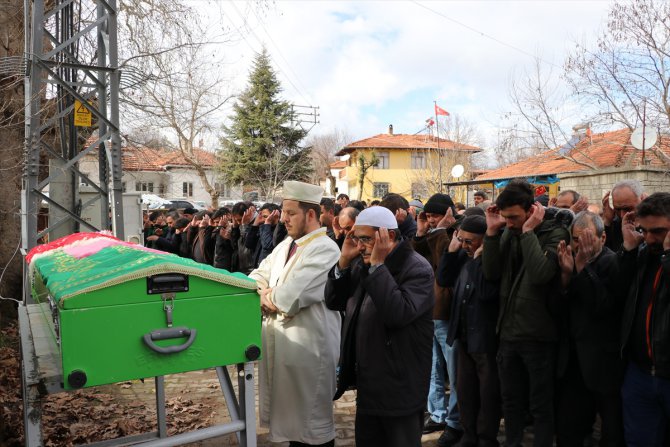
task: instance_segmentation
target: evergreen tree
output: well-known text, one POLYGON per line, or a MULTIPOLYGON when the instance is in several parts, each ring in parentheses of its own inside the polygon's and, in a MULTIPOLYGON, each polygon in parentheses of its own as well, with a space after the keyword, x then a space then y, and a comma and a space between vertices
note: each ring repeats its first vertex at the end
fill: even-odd
POLYGON ((293 111, 289 102, 280 99, 281 86, 271 65, 267 51, 263 49, 255 58, 247 86, 234 105, 230 125, 222 127, 225 135, 221 138, 222 158, 221 170, 225 178, 233 184, 242 184, 245 190, 257 189, 268 201, 275 199, 275 193, 285 180, 306 180, 311 172, 310 149, 299 145, 308 132, 292 126, 293 111))

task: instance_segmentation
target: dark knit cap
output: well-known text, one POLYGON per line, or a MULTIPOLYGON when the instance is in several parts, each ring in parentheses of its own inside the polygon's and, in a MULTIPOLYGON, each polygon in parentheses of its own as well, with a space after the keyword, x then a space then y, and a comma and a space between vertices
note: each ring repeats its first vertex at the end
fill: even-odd
POLYGON ((463 219, 460 225, 460 230, 466 231, 471 233, 480 234, 485 234, 487 229, 486 218, 480 215, 470 215, 463 219))
POLYGON ((466 209, 463 214, 467 217, 467 216, 476 215, 484 216, 485 218, 485 212, 482 208, 477 206, 473 206, 466 209))
POLYGON ((448 208, 454 208, 454 203, 450 196, 446 194, 437 193, 430 197, 426 203, 423 210, 427 213, 437 214, 441 215, 445 215, 448 208))

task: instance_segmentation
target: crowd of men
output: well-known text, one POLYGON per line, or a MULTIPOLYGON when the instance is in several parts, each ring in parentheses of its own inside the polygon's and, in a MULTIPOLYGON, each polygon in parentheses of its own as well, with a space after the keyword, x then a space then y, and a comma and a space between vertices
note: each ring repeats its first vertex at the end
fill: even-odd
POLYGON ((270 427, 270 441, 297 445, 334 445, 333 401, 350 389, 356 389, 355 437, 358 446, 420 446, 422 434, 442 430, 437 446, 498 446, 499 422, 504 418, 504 446, 522 446, 526 426, 533 425, 534 446, 582 446, 592 438, 596 419, 600 420, 600 446, 666 446, 670 440, 670 193, 660 192, 646 196, 639 181, 622 180, 594 204, 576 191, 563 191, 552 199, 523 180, 513 180, 491 201, 485 191, 476 192, 473 207, 458 206, 447 194, 434 194, 424 203, 392 193, 370 206, 341 195, 334 201, 323 197, 322 188, 299 182, 285 183, 282 205, 266 204, 258 209, 246 201, 216 211, 152 213, 145 224, 146 244, 227 270, 243 272, 257 281, 263 315, 263 356, 260 366, 260 421, 270 427))

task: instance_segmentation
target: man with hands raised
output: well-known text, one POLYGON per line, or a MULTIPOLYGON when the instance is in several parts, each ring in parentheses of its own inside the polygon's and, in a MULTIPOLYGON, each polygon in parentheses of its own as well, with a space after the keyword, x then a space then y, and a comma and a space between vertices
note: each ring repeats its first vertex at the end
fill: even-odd
POLYGON ((429 263, 412 249, 411 242, 400 238, 394 214, 385 207, 376 206, 364 210, 357 217, 356 223, 344 242, 339 260, 329 272, 325 292, 326 304, 330 310, 346 311, 340 357, 340 366, 336 400, 351 386, 357 387, 356 442, 357 446, 416 447, 421 446, 422 420, 430 378, 432 337, 433 333, 432 312, 434 300, 433 288, 428 286, 434 282, 433 271, 429 263))
POLYGON ((666 445, 669 440, 665 438, 670 406, 670 192, 657 192, 644 199, 635 209, 624 214, 622 220, 622 248, 619 253, 620 289, 627 293, 624 306, 622 322, 622 352, 628 363, 622 388, 624 428, 626 444, 631 447, 642 446, 649 447, 666 445))
POLYGON ((567 230, 554 220, 544 220, 545 208, 534 201, 533 188, 524 180, 512 180, 499 195, 495 204, 486 210, 487 227, 482 258, 482 265, 485 278, 490 281, 500 281, 500 309, 497 325, 500 342, 497 359, 500 378, 507 446, 522 446, 526 409, 530 409, 534 422, 534 446, 553 446, 554 410, 553 406, 556 346, 558 339, 556 311, 560 290, 560 272, 557 255, 557 247, 560 241, 569 241, 570 236, 567 230))
POLYGON ((616 254, 605 245, 606 238, 604 224, 598 215, 584 210, 577 215, 571 227, 572 241, 569 246, 564 240, 559 243, 558 254, 564 290, 564 296, 560 305, 567 323, 559 345, 556 417, 558 446, 582 445, 585 437, 590 437, 597 412, 601 418, 601 446, 624 446, 621 397, 620 393, 624 368, 617 346, 620 332, 623 303, 615 287, 619 274, 616 254))
MULTIPOLYGON (((447 344, 451 303, 451 295, 450 290, 435 283, 435 304, 433 312, 434 328, 431 379, 427 405, 428 413, 424 422, 424 434, 444 429, 442 441, 445 446, 455 444, 460 438, 462 433, 457 402, 457 344, 447 344), (445 396, 446 377, 450 386, 448 402, 445 396)), ((418 217, 416 235, 412 240, 413 248, 430 263, 435 273, 437 269, 442 255, 448 248, 454 228, 456 211, 451 197, 446 194, 437 193, 430 197, 418 217)))

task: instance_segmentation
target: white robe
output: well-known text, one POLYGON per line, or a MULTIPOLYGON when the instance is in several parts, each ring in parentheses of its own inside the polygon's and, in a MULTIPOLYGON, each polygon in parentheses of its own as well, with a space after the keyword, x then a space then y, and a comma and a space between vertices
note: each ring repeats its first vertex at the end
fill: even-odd
POLYGON ((260 406, 260 421, 263 426, 270 428, 270 442, 297 441, 310 444, 321 444, 334 439, 335 433, 332 399, 336 389, 336 369, 339 356, 341 324, 339 312, 327 310, 324 300, 324 289, 328 272, 340 257, 339 247, 326 235, 326 228, 320 228, 295 241, 298 249, 286 264, 292 238, 288 237, 273 250, 249 276, 257 282, 259 287, 274 287, 270 299, 281 312, 264 318, 262 329, 262 357, 259 368, 260 406))

